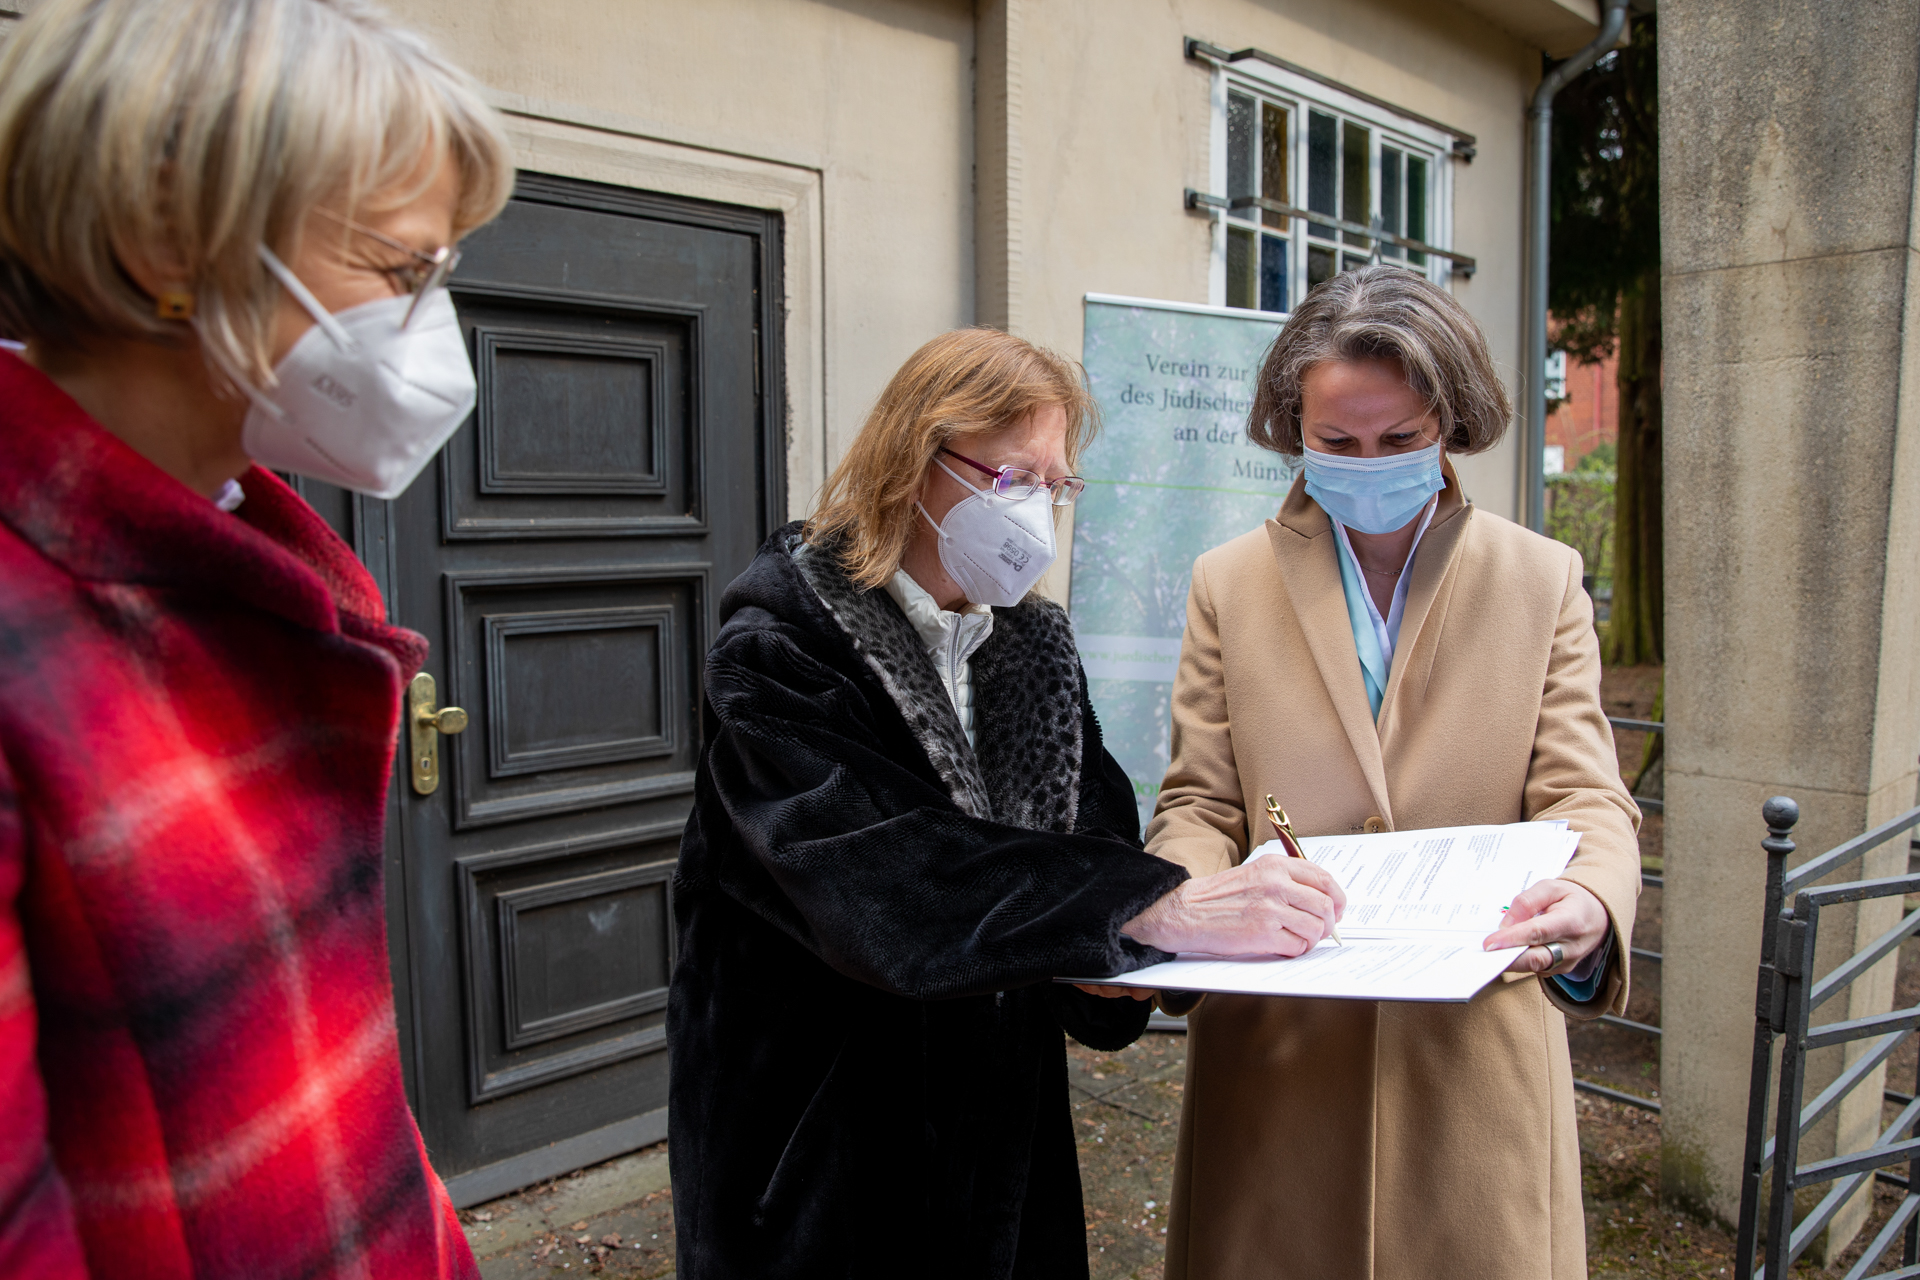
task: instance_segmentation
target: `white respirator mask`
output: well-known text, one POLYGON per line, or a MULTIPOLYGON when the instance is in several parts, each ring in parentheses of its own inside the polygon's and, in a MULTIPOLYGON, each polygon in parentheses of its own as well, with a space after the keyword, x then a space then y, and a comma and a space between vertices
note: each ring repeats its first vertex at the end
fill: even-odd
POLYGON ((413 482, 474 408, 478 389, 450 295, 444 287, 372 301, 331 315, 274 252, 263 245, 257 250, 264 264, 315 322, 275 368, 276 386, 265 392, 240 382, 252 403, 243 426, 243 448, 256 463, 336 485, 379 499, 395 499, 413 482))
POLYGON ((914 505, 938 534, 938 553, 942 566, 971 602, 997 607, 1010 607, 1019 603, 1043 576, 1056 558, 1053 500, 1047 488, 1037 488, 1025 499, 1014 499, 975 489, 937 457, 934 463, 971 491, 937 523, 918 501, 914 505))

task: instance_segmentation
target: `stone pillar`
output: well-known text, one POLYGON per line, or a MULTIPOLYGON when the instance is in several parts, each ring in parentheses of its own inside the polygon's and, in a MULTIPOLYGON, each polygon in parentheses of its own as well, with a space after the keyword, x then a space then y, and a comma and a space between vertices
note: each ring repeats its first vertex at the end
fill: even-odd
MULTIPOLYGON (((1674 1202, 1731 1223, 1737 1214, 1764 871, 1762 801, 1776 792, 1800 801, 1799 862, 1915 804, 1920 725, 1920 243, 1916 233, 1916 86, 1920 79, 1920 0, 1669 0, 1661 5, 1660 111, 1664 320, 1667 705, 1663 1190, 1674 1202)), ((1864 1146, 1878 1128, 1880 1086, 1874 1083, 1811 1135, 1803 1159, 1864 1146)), ((1822 1022, 1891 1007, 1893 960, 1815 1015, 1822 1022)), ((1897 899, 1849 920, 1836 915, 1823 968, 1897 919, 1897 899)), ((1905 868, 1904 841, 1857 868, 1855 874, 1895 874, 1905 868)), ((1830 1247, 1842 1247, 1865 1213, 1864 1197, 1830 1231, 1830 1247)), ((1840 1068, 1838 1052, 1812 1065, 1808 1097, 1840 1068)))

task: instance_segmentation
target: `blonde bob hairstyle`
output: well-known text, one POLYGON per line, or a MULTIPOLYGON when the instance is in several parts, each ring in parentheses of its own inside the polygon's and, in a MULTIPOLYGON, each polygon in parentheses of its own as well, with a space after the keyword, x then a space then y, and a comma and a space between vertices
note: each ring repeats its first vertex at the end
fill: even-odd
POLYGON ((884 585, 896 572, 919 516, 914 499, 939 449, 1011 425, 1039 407, 1059 406, 1067 416, 1066 456, 1073 467, 1098 428, 1097 411, 1077 364, 1024 340, 993 329, 968 327, 941 335, 917 349, 888 383, 856 438, 826 483, 819 509, 805 526, 804 536, 811 545, 833 548, 847 574, 861 587, 884 585))
POLYGON ((156 305, 121 268, 123 257, 172 273, 195 298, 193 323, 210 364, 230 377, 271 386, 270 352, 279 288, 257 258, 261 243, 290 260, 302 234, 351 234, 336 223, 309 229, 309 212, 322 203, 349 216, 375 198, 383 207, 405 203, 432 181, 434 154, 449 157, 459 176, 456 236, 494 217, 510 194, 514 165, 500 122, 467 76, 362 0, 48 0, 23 21, 0 52, 0 334, 78 349, 109 335, 181 340, 181 324, 156 317, 156 305))
POLYGON ((1385 359, 1398 363, 1409 385, 1436 415, 1447 452, 1471 455, 1492 447, 1504 435, 1513 411, 1480 327, 1448 292, 1421 275, 1401 267, 1380 265, 1334 276, 1313 289, 1288 320, 1262 362, 1247 435, 1257 446, 1298 458, 1304 446, 1301 425, 1303 379, 1314 366, 1329 361, 1385 359))

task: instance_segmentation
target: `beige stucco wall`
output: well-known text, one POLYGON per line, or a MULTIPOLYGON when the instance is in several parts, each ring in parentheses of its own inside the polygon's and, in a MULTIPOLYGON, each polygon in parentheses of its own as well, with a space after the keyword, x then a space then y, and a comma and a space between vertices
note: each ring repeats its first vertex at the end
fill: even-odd
POLYGON ((754 196, 750 183, 727 188, 725 175, 743 162, 780 174, 776 186, 818 185, 817 244, 789 245, 788 300, 791 318, 788 357, 792 416, 789 483, 791 509, 802 511, 887 377, 925 338, 973 319, 972 134, 973 8, 966 0, 864 0, 856 4, 803 0, 563 0, 537 5, 511 0, 387 0, 391 13, 425 32, 485 84, 514 119, 531 122, 515 132, 525 165, 620 182, 621 155, 632 151, 631 185, 778 208, 782 201, 754 196), (567 134, 570 155, 547 167, 537 135, 567 134), (593 172, 582 171, 571 152, 596 145, 601 159, 593 172), (795 272, 795 250, 814 259, 812 276, 795 272))
MULTIPOLYGON (((974 320, 974 5, 953 0, 829 5, 802 0, 577 0, 547 6, 465 0, 394 0, 395 13, 426 30, 515 110, 596 130, 816 172, 821 203, 817 404, 796 403, 796 449, 790 460, 792 507, 799 512, 889 374, 914 347, 938 331, 974 320)), ((1208 187, 1211 71, 1181 55, 1188 34, 1235 48, 1256 44, 1386 100, 1478 135, 1479 157, 1454 167, 1454 247, 1480 258, 1480 270, 1454 290, 1485 327, 1511 386, 1518 391, 1522 105, 1538 69, 1537 55, 1476 12, 1412 0, 1293 0, 1281 10, 1257 0, 1029 0, 1012 6, 1019 51, 1021 178, 1013 210, 1023 290, 1019 329, 1077 356, 1083 294, 1094 290, 1207 302, 1210 224, 1180 206, 1184 186, 1208 187)), ((1487 509, 1512 516, 1517 500, 1517 446, 1514 439, 1461 467, 1470 492, 1487 509)), ((805 308, 805 282, 790 280, 790 303, 805 308)))
MULTIPOLYGON (((1455 279, 1455 292, 1485 327, 1511 386, 1518 391, 1523 107, 1539 58, 1474 0, 1474 8, 1438 0, 1079 0, 637 0, 386 0, 396 18, 421 30, 479 78, 510 118, 523 165, 573 176, 782 209, 788 216, 789 506, 802 513, 887 377, 917 344, 952 326, 995 318, 1074 356, 1080 352, 1082 295, 1091 290, 1208 302, 1210 221, 1181 207, 1183 187, 1209 188, 1210 68, 1183 58, 1182 37, 1194 36, 1231 48, 1259 46, 1387 101, 1477 135, 1478 159, 1453 165, 1454 247, 1480 259, 1476 276, 1455 279), (976 217, 976 31, 997 31, 1015 52, 1014 181, 1002 225, 976 217), (976 261, 1010 254, 1014 310, 976 307, 976 261)), ((1460 467, 1470 494, 1489 511, 1517 511, 1517 442, 1515 437, 1460 467)), ((1566 0, 1501 0, 1509 8, 1567 9, 1566 0)), ((982 148, 982 168, 1003 163, 1003 148, 982 148)))
MULTIPOLYGON (((1211 221, 1182 208, 1183 188, 1209 189, 1210 67, 1183 57, 1183 37, 1192 36, 1233 50, 1254 45, 1408 110, 1478 136, 1478 158, 1454 167, 1454 248, 1480 260, 1472 279, 1455 278, 1454 292, 1483 325, 1511 389, 1518 392, 1523 108, 1538 73, 1538 55, 1478 15, 1452 5, 1408 0, 1292 0, 1284 5, 1237 0, 1118 3, 1113 0, 1048 0, 1023 5, 1026 332, 1037 340, 1079 353, 1082 295, 1092 291, 1207 303, 1211 221)), ((1515 514, 1518 484, 1516 432, 1494 452, 1461 462, 1463 481, 1476 503, 1505 516, 1515 514)))

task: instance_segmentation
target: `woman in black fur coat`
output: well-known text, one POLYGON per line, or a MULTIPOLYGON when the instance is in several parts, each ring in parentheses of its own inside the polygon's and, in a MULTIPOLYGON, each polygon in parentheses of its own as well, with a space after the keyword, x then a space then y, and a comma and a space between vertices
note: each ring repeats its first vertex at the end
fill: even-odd
POLYGON ((1103 1051, 1127 1046, 1144 1030, 1150 992, 1053 985, 1053 975, 1120 974, 1183 950, 1296 954, 1317 942, 1343 905, 1332 881, 1312 865, 1268 858, 1201 881, 1141 850, 1133 789, 1102 743, 1064 611, 1029 592, 1053 557, 1053 513, 1081 488, 1069 469, 1091 429, 1091 406, 1073 366, 1012 336, 965 329, 927 343, 893 379, 829 484, 819 515, 776 532, 721 599, 723 626, 707 660, 703 758, 674 888, 679 952, 672 979, 670 1131, 679 1274, 689 1280, 747 1277, 1085 1277, 1085 1232, 1061 1030, 1103 1051))

